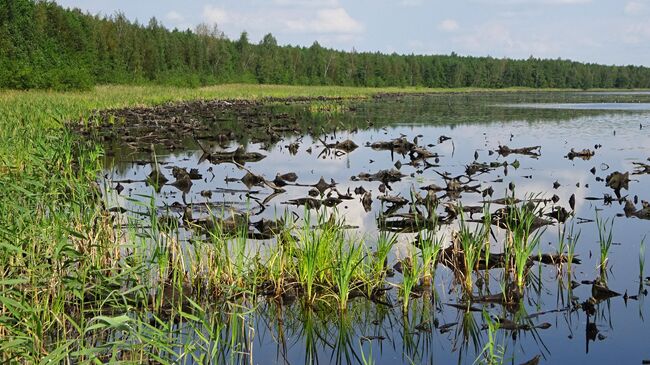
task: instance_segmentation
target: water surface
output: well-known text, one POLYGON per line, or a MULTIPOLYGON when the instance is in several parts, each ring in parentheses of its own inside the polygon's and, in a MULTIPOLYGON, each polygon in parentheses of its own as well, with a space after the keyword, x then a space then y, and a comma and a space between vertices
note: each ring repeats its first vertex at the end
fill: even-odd
MULTIPOLYGON (((576 251, 582 262, 569 278, 551 265, 535 264, 521 307, 512 312, 495 304, 484 307, 491 315, 512 318, 530 316, 533 323, 551 323, 550 329, 531 331, 497 331, 497 343, 504 348, 506 362, 518 364, 541 354, 541 363, 639 363, 650 356, 646 343, 650 328, 645 321, 649 314, 644 285, 639 283, 639 246, 650 230, 650 221, 623 215, 623 201, 588 200, 616 194, 603 181, 611 172, 634 172, 636 163, 650 163, 650 93, 629 93, 540 93, 433 95, 346 103, 345 110, 319 111, 304 105, 269 105, 269 114, 288 114, 307 126, 337 126, 336 132, 287 133, 276 143, 257 142, 251 137, 228 142, 200 141, 202 147, 217 151, 232 151, 240 146, 266 156, 263 160, 244 164, 250 171, 271 180, 279 173, 296 172, 299 185, 314 185, 321 177, 327 182, 335 181, 337 191, 353 194, 354 199, 342 201, 335 209, 370 245, 378 234, 377 216, 386 208, 379 200, 381 182, 353 181, 352 176, 398 168, 406 176, 388 186, 388 193, 410 199, 412 192, 431 184, 446 185, 441 174, 462 175, 471 162, 508 164, 475 177, 480 191, 492 186, 494 199, 514 193, 517 197, 560 198, 545 205, 546 212, 558 205, 569 210, 569 197, 575 196, 575 216, 566 223, 582 233, 576 251), (583 284, 570 291, 567 283, 596 280, 599 276, 597 216, 614 220, 614 246, 609 254, 608 286, 617 292, 638 295, 638 299, 613 298, 596 305, 595 312, 588 314, 579 307, 591 296, 591 284, 583 284), (426 160, 437 166, 409 165, 411 157, 390 151, 377 151, 365 145, 403 137, 440 156, 426 160), (514 155, 502 156, 495 152, 502 144, 512 148, 541 145, 540 156, 514 155), (324 144, 350 139, 360 147, 348 153, 338 153, 324 144), (373 194, 372 210, 366 211, 354 190, 361 186, 373 194), (588 159, 566 157, 571 150, 589 149, 596 154, 588 159), (297 153, 288 147, 297 143, 297 153)), ((449 270, 439 265, 434 294, 414 301, 408 314, 402 314, 394 289, 391 295, 395 307, 379 306, 361 299, 353 301, 347 315, 339 318, 328 312, 302 310, 300 304, 278 307, 271 303, 263 304, 257 312, 246 317, 248 325, 253 329, 252 348, 255 363, 299 364, 306 363, 362 363, 362 352, 379 364, 412 363, 473 363, 485 345, 487 331, 480 328, 485 323, 481 312, 464 312, 446 304, 461 302, 462 293, 449 270), (380 336, 384 339, 363 340, 371 336, 380 336), (448 331, 439 328, 455 323, 448 331)), ((170 181, 172 166, 198 169, 203 178, 195 181, 186 194, 167 184, 158 192, 144 182, 152 165, 130 162, 150 159, 149 154, 135 153, 124 145, 107 146, 114 152, 106 162, 105 185, 114 188, 118 181, 132 180, 141 182, 125 183, 121 194, 108 190, 110 203, 135 211, 146 209, 132 200, 148 201, 141 196, 154 196, 160 214, 171 214, 180 220, 183 211, 173 206, 193 205, 196 215, 206 214, 206 209, 244 212, 252 215, 251 220, 280 217, 288 211, 302 218, 306 209, 286 204, 289 200, 307 197, 311 186, 285 186, 286 192, 271 198, 273 191, 265 186, 247 186, 239 180, 247 173, 234 163, 198 162, 205 151, 189 138, 178 151, 159 149, 156 157, 170 181), (212 191, 211 198, 200 192, 212 191)), ((641 201, 650 199, 649 175, 632 175, 628 189, 620 193, 641 208, 641 201)), ((455 197, 440 191, 440 212, 445 204, 480 205, 485 198, 480 193, 464 192, 455 197)), ((560 222, 546 228, 542 240, 541 253, 555 253, 560 222)), ((400 233, 391 264, 410 253, 415 233, 400 233)), ((494 272, 486 287, 498 292, 498 274, 494 272)), ((227 125, 237 129, 235 117, 227 125)), ((408 204, 397 212, 408 212, 408 204)), ((251 241, 251 246, 264 244, 251 241)))

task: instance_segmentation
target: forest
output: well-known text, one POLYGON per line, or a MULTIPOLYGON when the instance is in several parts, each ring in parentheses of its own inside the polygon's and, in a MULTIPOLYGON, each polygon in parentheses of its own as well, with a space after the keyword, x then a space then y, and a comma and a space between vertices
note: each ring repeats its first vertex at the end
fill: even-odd
POLYGON ((373 87, 400 86, 416 86, 438 88, 476 87, 485 88, 525 87, 536 88, 650 88, 650 68, 634 66, 610 66, 580 63, 567 60, 530 58, 519 60, 451 55, 406 55, 334 50, 323 47, 316 42, 309 47, 279 45, 273 34, 268 34, 258 43, 251 42, 246 31, 236 40, 229 39, 214 25, 201 24, 193 30, 167 29, 153 17, 146 25, 131 21, 121 12, 111 16, 92 15, 77 9, 66 9, 51 1, 14 0, 0 0, 0 89, 52 89, 61 90, 88 89, 97 84, 157 84, 192 87, 224 83, 258 83, 263 84, 368 86, 373 87))

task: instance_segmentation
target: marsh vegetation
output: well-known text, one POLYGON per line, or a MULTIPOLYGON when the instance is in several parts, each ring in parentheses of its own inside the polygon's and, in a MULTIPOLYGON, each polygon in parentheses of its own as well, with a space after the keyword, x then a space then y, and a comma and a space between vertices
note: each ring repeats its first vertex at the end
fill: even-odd
POLYGON ((645 95, 524 94, 518 93, 379 97, 355 100, 270 99, 260 102, 230 100, 175 103, 167 106, 127 108, 119 102, 73 106, 91 118, 80 123, 67 113, 64 119, 72 131, 47 136, 34 129, 20 137, 25 157, 16 154, 2 173, 3 216, 11 217, 3 228, 0 335, 3 360, 72 362, 121 361, 176 363, 406 363, 439 362, 477 363, 583 361, 603 364, 614 356, 637 363, 648 357, 642 344, 643 318, 647 315, 644 240, 647 230, 645 172, 624 176, 648 158, 646 128, 649 111, 512 108, 511 103, 617 102, 645 102, 645 95), (587 148, 594 152, 565 157, 587 148), (91 107, 105 110, 88 114, 91 107))

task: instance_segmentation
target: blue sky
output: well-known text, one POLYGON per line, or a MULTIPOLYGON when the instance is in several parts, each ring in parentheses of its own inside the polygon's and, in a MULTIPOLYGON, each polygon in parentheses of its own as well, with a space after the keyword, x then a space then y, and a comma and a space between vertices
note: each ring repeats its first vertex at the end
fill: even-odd
POLYGON ((252 41, 257 42, 267 33, 272 32, 280 44, 311 45, 315 39, 322 45, 343 50, 351 50, 425 54, 448 54, 453 51, 462 55, 526 58, 531 55, 544 58, 560 58, 608 64, 633 64, 650 66, 650 0, 365 0, 190 0, 182 1, 160 0, 58 0, 59 5, 77 7, 95 14, 111 15, 118 11, 124 12, 128 18, 146 23, 153 15, 169 28, 193 28, 200 23, 216 24, 230 38, 237 38, 244 29, 248 32, 252 41))

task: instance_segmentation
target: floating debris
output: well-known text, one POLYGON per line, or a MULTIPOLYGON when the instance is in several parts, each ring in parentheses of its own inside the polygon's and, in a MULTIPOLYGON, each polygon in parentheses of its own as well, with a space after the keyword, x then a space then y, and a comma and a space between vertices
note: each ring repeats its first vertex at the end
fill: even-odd
POLYGON ((499 145, 498 149, 496 150, 501 156, 506 157, 511 154, 516 154, 525 155, 533 157, 537 157, 541 156, 541 146, 524 147, 518 148, 511 148, 507 146, 503 145, 499 145))
POLYGON ((401 181, 401 179, 407 176, 403 174, 399 171, 395 169, 389 170, 381 170, 378 172, 373 174, 365 173, 360 173, 357 177, 352 177, 352 181, 356 181, 360 180, 365 181, 379 181, 384 183, 388 185, 389 183, 401 181))
POLYGON ((629 186, 629 172, 623 173, 616 171, 606 177, 605 181, 607 186, 614 190, 617 198, 621 198, 620 191, 622 189, 628 190, 629 186))
POLYGON ((299 206, 304 206, 308 209, 313 209, 317 210, 321 208, 322 202, 321 200, 310 197, 306 197, 308 198, 304 198, 292 199, 282 204, 285 204, 299 206))
POLYGON ((584 160, 588 160, 595 155, 594 151, 588 149, 584 149, 580 151, 575 151, 572 147, 570 151, 565 157, 572 161, 575 158, 580 158, 584 160))
POLYGON ((338 141, 334 143, 327 143, 321 139, 321 143, 327 148, 334 149, 345 152, 345 153, 349 153, 353 151, 359 147, 356 143, 349 139, 345 140, 341 142, 338 141))

